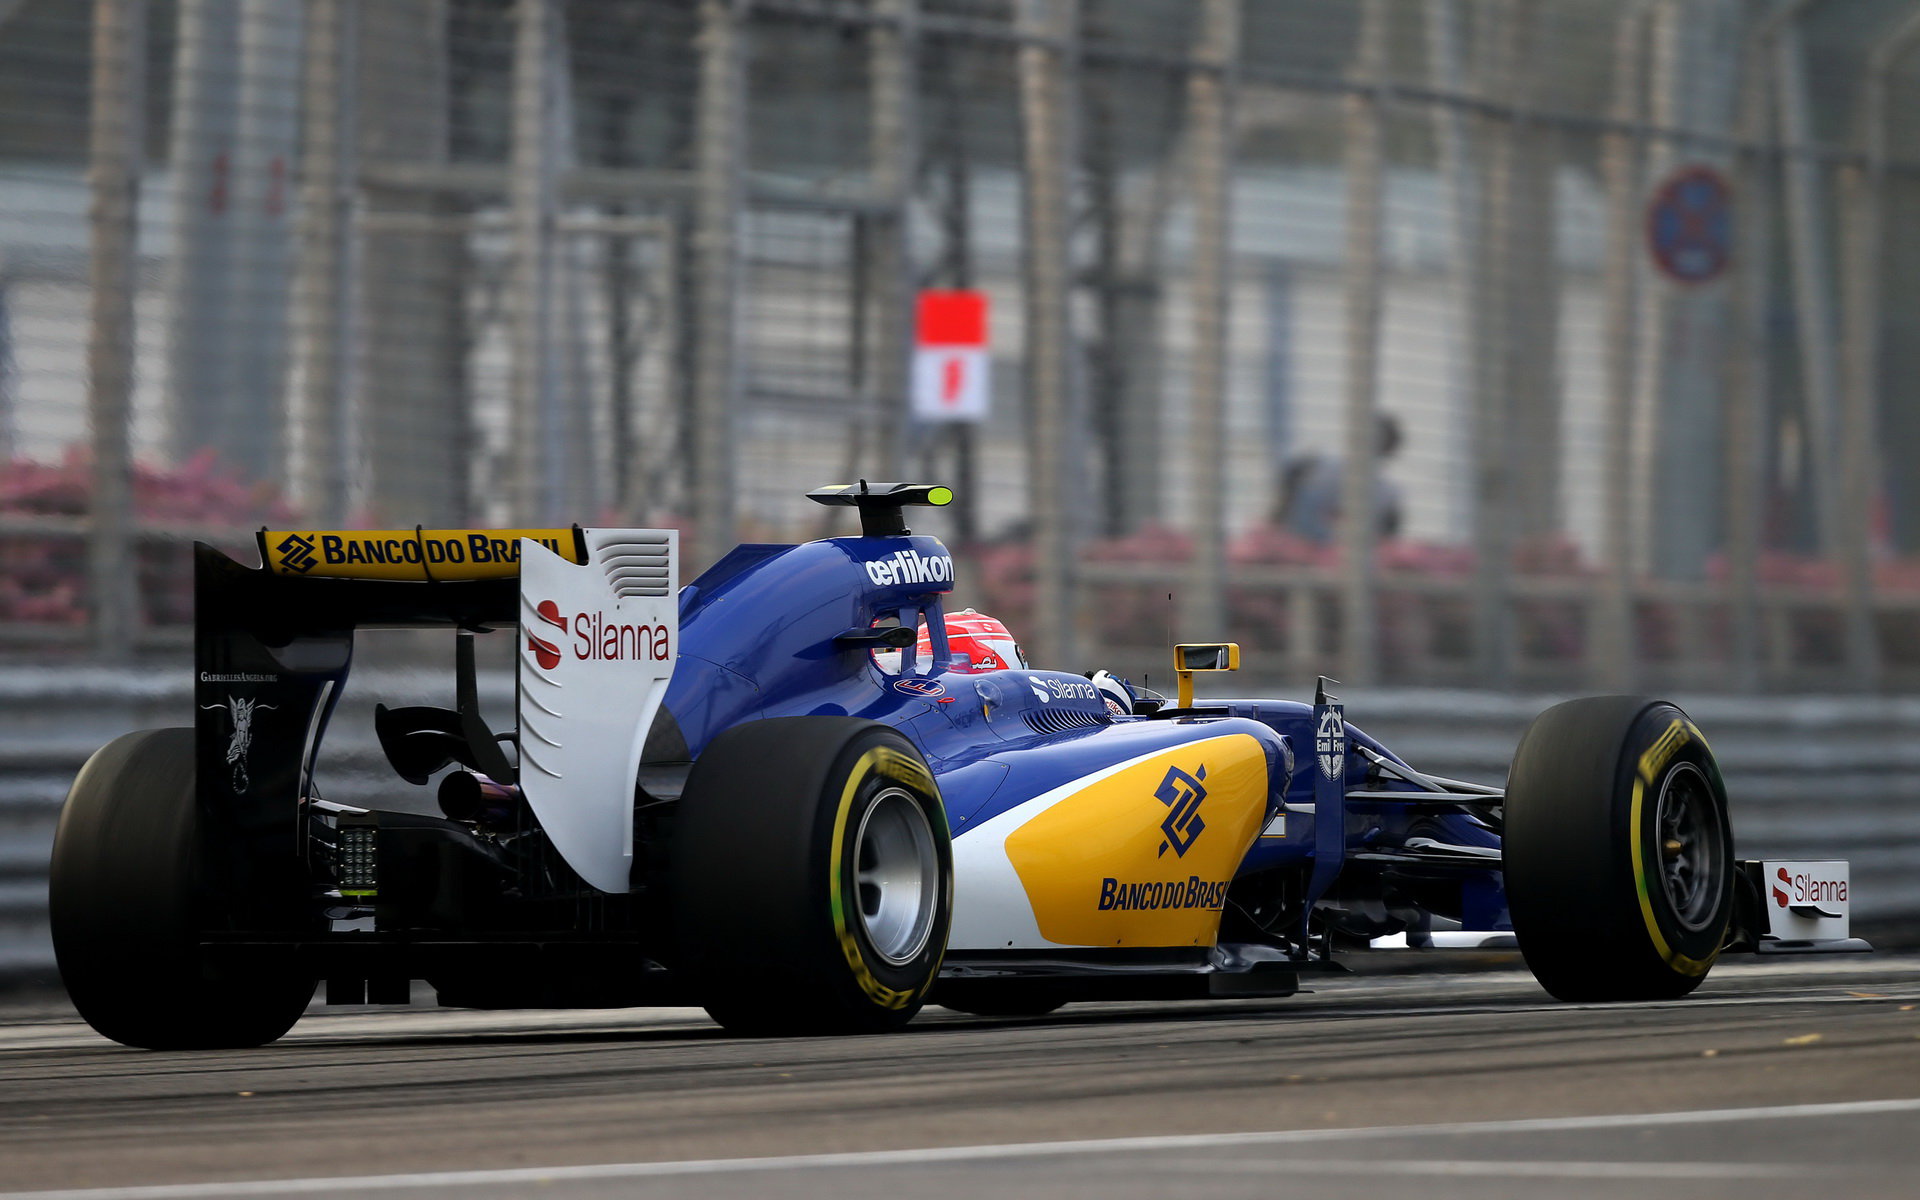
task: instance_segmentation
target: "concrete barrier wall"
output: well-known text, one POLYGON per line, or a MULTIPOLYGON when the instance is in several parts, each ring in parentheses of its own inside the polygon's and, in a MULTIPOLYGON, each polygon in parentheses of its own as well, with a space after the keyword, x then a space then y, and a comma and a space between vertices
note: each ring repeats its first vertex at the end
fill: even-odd
MULTIPOLYGON (((1920 928, 1920 699, 1679 697, 1712 742, 1729 784, 1738 854, 1744 857, 1832 857, 1852 860, 1857 921, 1873 926, 1920 928)), ((46 868, 59 807, 76 770, 93 750, 127 730, 192 722, 189 672, 0 667, 0 976, 46 973, 52 962, 46 923, 46 868)), ((1533 715, 1556 698, 1441 691, 1380 691, 1347 694, 1349 718, 1426 771, 1494 784, 1503 781, 1513 746, 1533 715)), ((443 671, 358 672, 337 716, 318 779, 328 797, 433 812, 429 790, 410 788, 387 771, 372 737, 371 712, 374 702, 451 704, 452 679, 443 671)), ((502 672, 483 676, 483 702, 496 729, 510 724, 510 678, 502 672)))

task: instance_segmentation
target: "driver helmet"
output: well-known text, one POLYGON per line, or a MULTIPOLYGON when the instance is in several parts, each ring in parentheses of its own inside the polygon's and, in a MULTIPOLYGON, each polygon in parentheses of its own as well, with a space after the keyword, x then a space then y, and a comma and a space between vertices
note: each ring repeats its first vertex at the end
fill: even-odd
MULTIPOLYGON (((963 673, 983 673, 1028 666, 1024 653, 1006 626, 997 619, 970 608, 946 615, 944 621, 952 658, 950 670, 963 673)), ((930 661, 932 653, 930 630, 922 626, 916 647, 916 657, 923 662, 930 661)))
POLYGON ((1121 678, 1103 669, 1092 673, 1089 678, 1112 716, 1133 716, 1134 697, 1129 687, 1121 678))

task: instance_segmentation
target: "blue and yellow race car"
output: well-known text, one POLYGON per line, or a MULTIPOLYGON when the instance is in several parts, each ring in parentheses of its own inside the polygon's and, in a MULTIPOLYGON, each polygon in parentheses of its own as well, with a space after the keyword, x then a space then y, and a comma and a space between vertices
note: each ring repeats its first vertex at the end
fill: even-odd
POLYGON ((61 814, 52 867, 51 914, 60 971, 81 1014, 105 1036, 139 1047, 257 1046, 285 1034, 322 986, 331 1003, 405 1002, 420 979, 447 1005, 486 1007, 700 1005, 731 1031, 766 1034, 879 1031, 901 1026, 928 1002, 978 1014, 1039 1014, 1076 1000, 1282 996, 1392 936, 1413 947, 1513 939, 1545 989, 1566 1000, 1670 999, 1693 990, 1722 952, 1850 949, 1846 864, 1735 862, 1724 785, 1705 737, 1677 706, 1655 699, 1601 696, 1549 708, 1523 736, 1504 788, 1426 775, 1354 726, 1322 683, 1313 701, 1194 698, 1194 676, 1238 667, 1233 642, 1176 646, 1177 696, 966 653, 947 632, 954 563, 945 545, 907 529, 908 509, 951 499, 940 486, 858 483, 811 492, 812 500, 856 509, 862 533, 795 545, 742 545, 683 588, 676 531, 642 529, 261 531, 258 568, 197 546, 196 723, 124 735, 92 756, 61 814), (358 628, 440 627, 454 634, 453 705, 375 709, 375 731, 400 787, 436 787, 442 817, 328 801, 317 784, 319 748, 349 675, 358 628), (493 730, 481 715, 474 640, 509 637, 517 658, 514 729, 493 730))

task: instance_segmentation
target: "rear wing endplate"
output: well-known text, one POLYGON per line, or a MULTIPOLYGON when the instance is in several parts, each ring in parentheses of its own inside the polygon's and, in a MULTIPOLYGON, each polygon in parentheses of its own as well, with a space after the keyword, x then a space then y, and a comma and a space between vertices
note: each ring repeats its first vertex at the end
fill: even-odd
POLYGON ((520 787, 554 846, 585 881, 604 892, 630 890, 635 780, 645 738, 669 685, 678 648, 678 531, 653 529, 581 530, 585 562, 573 563, 535 540, 520 542, 520 638, 517 668, 520 787))

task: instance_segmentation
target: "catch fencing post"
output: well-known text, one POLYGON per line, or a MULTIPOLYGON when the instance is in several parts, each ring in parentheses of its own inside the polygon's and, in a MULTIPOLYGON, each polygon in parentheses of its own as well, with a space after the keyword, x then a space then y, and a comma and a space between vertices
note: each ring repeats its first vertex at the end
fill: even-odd
POLYGON ((1607 239, 1602 283, 1605 350, 1605 467, 1602 480, 1604 510, 1602 540, 1606 577, 1596 615, 1590 663, 1600 687, 1622 693, 1633 687, 1636 650, 1633 623, 1633 585, 1638 569, 1631 552, 1635 331, 1643 224, 1640 126, 1643 122, 1645 81, 1641 68, 1646 51, 1647 14, 1653 0, 1639 0, 1616 19, 1610 128, 1603 138, 1602 160, 1607 202, 1607 239))
POLYGON ((510 190, 513 248, 511 390, 514 478, 513 520, 525 522, 548 522, 561 516, 560 450, 564 437, 557 394, 552 315, 555 268, 554 234, 557 209, 558 139, 554 136, 555 88, 552 45, 557 17, 551 0, 517 0, 514 12, 513 98, 510 190))
POLYGON ((219 442, 230 464, 254 479, 282 480, 288 467, 287 377, 292 255, 292 170, 299 147, 301 90, 300 81, 306 15, 301 0, 247 0, 240 8, 236 39, 238 54, 229 234, 232 244, 230 301, 236 334, 226 347, 220 367, 232 405, 219 442))
POLYGON ((1365 0, 1350 90, 1346 96, 1347 241, 1344 268, 1346 360, 1344 467, 1341 473, 1342 671, 1348 685, 1371 685, 1378 675, 1375 554, 1378 537, 1377 495, 1379 434, 1376 408, 1384 264, 1382 260, 1384 120, 1382 87, 1386 80, 1387 8, 1383 0, 1365 0))
POLYGON ((1785 144, 1784 173, 1788 242, 1807 418, 1805 424, 1813 480, 1816 520, 1822 553, 1838 553, 1845 540, 1839 494, 1837 436, 1840 385, 1832 286, 1833 275, 1827 240, 1827 207, 1819 174, 1822 165, 1803 152, 1816 144, 1804 51, 1795 18, 1820 0, 1804 0, 1784 11, 1772 43, 1775 65, 1774 91, 1779 107, 1780 135, 1785 144))
POLYGON ((1521 49, 1526 0, 1504 0, 1484 10, 1479 30, 1486 44, 1479 48, 1490 80, 1482 89, 1485 99, 1506 109, 1487 112, 1480 122, 1482 172, 1480 242, 1475 258, 1473 437, 1473 532, 1476 560, 1472 596, 1474 647, 1480 683, 1498 689, 1511 685, 1514 663, 1512 627, 1512 505, 1515 495, 1512 424, 1513 404, 1508 319, 1512 311, 1512 234, 1519 136, 1514 127, 1520 95, 1521 49))
POLYGON ((231 464, 233 447, 226 437, 233 423, 226 366, 241 321, 231 297, 233 241, 231 228, 233 144, 237 114, 239 0, 180 0, 175 19, 175 45, 168 116, 167 176, 173 196, 163 311, 166 323, 168 451, 181 462, 207 447, 218 447, 231 464))
POLYGON ((703 570, 730 551, 734 544, 734 422, 739 393, 736 327, 738 292, 738 224, 742 216, 741 159, 744 153, 745 86, 741 40, 742 10, 739 0, 700 0, 698 35, 699 79, 696 117, 696 169, 693 246, 694 334, 695 342, 691 412, 694 475, 692 481, 695 566, 703 570))
MULTIPOLYGON (((1451 264, 1446 283, 1446 303, 1450 311, 1447 334, 1447 402, 1453 417, 1444 448, 1450 458, 1466 463, 1472 462, 1474 434, 1471 416, 1475 407, 1480 373, 1473 353, 1478 260, 1476 248, 1485 230, 1474 166, 1474 141, 1468 107, 1457 103, 1430 103, 1437 171, 1447 199, 1447 241, 1451 264)), ((1463 0, 1427 0, 1424 13, 1427 32, 1429 75, 1435 88, 1461 96, 1471 96, 1467 49, 1468 14, 1463 0)), ((1444 483, 1447 505, 1469 515, 1473 510, 1475 483, 1470 470, 1450 470, 1444 483)))
POLYGON ((8 294, 9 288, 8 267, 4 255, 0 255, 0 464, 8 463, 15 457, 16 369, 13 352, 12 329, 8 294))
POLYGON ((1845 267, 1846 302, 1842 308, 1846 370, 1841 412, 1840 467, 1846 588, 1847 646, 1854 686, 1869 690, 1879 685, 1880 663, 1874 608, 1870 529, 1873 508, 1882 478, 1881 463, 1874 447, 1881 401, 1879 378, 1882 310, 1881 268, 1885 245, 1885 200, 1887 153, 1886 107, 1889 73, 1920 39, 1920 10, 1908 14, 1893 33, 1870 53, 1860 107, 1859 164, 1846 168, 1851 217, 1844 225, 1847 255, 1845 267))
POLYGON ((1194 575, 1186 592, 1186 635, 1200 639, 1222 636, 1227 627, 1226 580, 1227 473, 1230 460, 1225 420, 1229 309, 1231 296, 1230 213, 1233 121, 1241 0, 1207 0, 1201 12, 1195 56, 1188 73, 1188 131, 1195 206, 1192 281, 1195 320, 1190 419, 1190 471, 1194 490, 1194 575))
POLYGON ((1742 52, 1738 128, 1745 161, 1741 181, 1742 204, 1731 266, 1736 284, 1734 331, 1727 344, 1727 473, 1726 486, 1731 682, 1742 693, 1761 687, 1767 676, 1761 621, 1759 566, 1766 487, 1763 477, 1771 376, 1769 368, 1773 209, 1771 202, 1772 170, 1777 147, 1770 107, 1768 51, 1779 20, 1795 11, 1791 5, 1762 21, 1748 32, 1742 52))
POLYGON ((1077 92, 1078 0, 1019 0, 1016 8, 1025 198, 1026 399, 1032 416, 1033 448, 1027 471, 1031 496, 1036 594, 1033 633, 1039 660, 1071 665, 1075 651, 1070 478, 1076 475, 1068 454, 1068 425, 1072 404, 1072 360, 1069 187, 1076 161, 1071 103, 1077 92))
MULTIPOLYGON (((455 25, 450 18, 451 0, 362 3, 357 16, 355 102, 365 119, 356 125, 357 197, 365 207, 352 231, 356 280, 350 303, 354 305, 356 468, 352 506, 404 522, 451 528, 470 522, 477 447, 467 349, 472 323, 468 307, 470 271, 464 205, 452 170, 455 25)), ((511 464, 502 491, 509 506, 515 501, 511 464)), ((496 195, 510 196, 509 171, 502 170, 496 195)))
POLYGON ((138 284, 137 217, 145 122, 146 0, 95 0, 93 9, 89 184, 91 193, 90 238, 89 414, 93 445, 91 516, 89 542, 89 604, 93 650, 104 659, 124 659, 131 651, 139 590, 133 542, 130 432, 135 343, 134 304, 138 284))
POLYGON ((874 308, 872 343, 868 346, 868 390, 879 406, 877 471, 886 479, 908 478, 902 432, 906 416, 909 362, 912 343, 913 281, 908 242, 907 201, 915 174, 917 120, 918 0, 876 0, 876 21, 868 28, 871 41, 871 136, 872 176, 875 198, 884 208, 869 221, 865 243, 868 258, 855 268, 867 272, 867 298, 874 308))
POLYGON ((293 301, 296 370, 301 381, 301 442, 294 472, 296 497, 306 506, 308 519, 321 526, 343 523, 348 509, 351 428, 349 410, 353 242, 351 228, 356 156, 355 51, 359 0, 312 0, 308 13, 298 270, 293 301))

